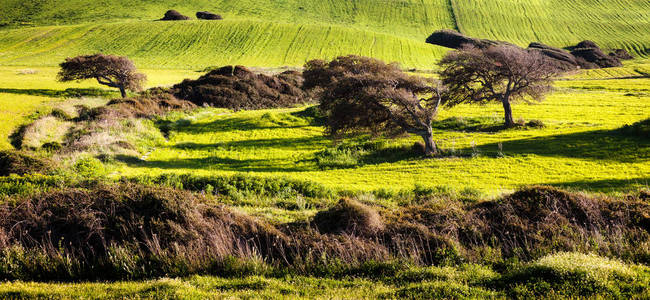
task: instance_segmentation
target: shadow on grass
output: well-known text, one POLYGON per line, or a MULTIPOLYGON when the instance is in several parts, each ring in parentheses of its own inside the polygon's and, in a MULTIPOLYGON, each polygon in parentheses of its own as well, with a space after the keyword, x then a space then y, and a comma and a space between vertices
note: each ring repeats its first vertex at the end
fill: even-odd
MULTIPOLYGON (((482 154, 497 155, 500 143, 504 156, 512 155, 531 154, 543 156, 564 157, 621 162, 644 162, 650 160, 650 140, 646 138, 625 135, 619 130, 597 130, 591 131, 529 138, 482 145, 478 147, 482 154)), ((461 150, 466 153, 472 152, 473 148, 466 148, 461 150)))
POLYGON ((565 182, 558 182, 542 183, 544 184, 566 189, 571 189, 584 191, 601 192, 607 193, 611 192, 632 191, 642 188, 646 188, 650 187, 650 177, 637 177, 639 178, 625 179, 614 179, 592 180, 584 180, 565 182))
POLYGON ((284 129, 301 128, 319 126, 323 125, 323 121, 313 106, 300 111, 288 113, 279 113, 269 112, 253 117, 243 117, 235 115, 205 123, 198 122, 194 123, 188 120, 180 120, 175 122, 179 124, 174 126, 170 129, 176 132, 191 134, 200 134, 214 132, 248 131, 257 130, 282 128, 284 129))
POLYGON ((449 131, 472 132, 496 132, 507 129, 503 123, 503 120, 492 117, 475 117, 471 118, 451 117, 446 119, 438 121, 434 121, 431 126, 435 129, 449 131))
POLYGON ((264 148, 271 149, 287 149, 304 150, 315 149, 327 145, 330 140, 323 136, 311 136, 313 137, 291 138, 252 139, 247 140, 224 142, 206 144, 189 142, 183 143, 179 143, 169 147, 175 149, 205 151, 215 149, 223 149, 227 150, 231 149, 235 150, 240 149, 258 149, 264 152, 264 148))
POLYGON ((313 126, 308 124, 300 125, 285 125, 277 124, 271 125, 262 123, 259 119, 233 118, 227 118, 218 120, 207 123, 193 123, 173 128, 172 131, 181 133, 192 134, 203 134, 213 132, 251 131, 254 130, 272 129, 281 128, 287 129, 296 128, 303 128, 313 126))
POLYGON ((101 89, 95 88, 69 88, 64 90, 42 89, 22 89, 0 88, 0 93, 6 93, 27 95, 38 96, 53 97, 58 98, 68 98, 91 97, 106 97, 113 96, 117 95, 117 92, 109 91, 101 89))
POLYGON ((242 160, 212 156, 201 158, 171 159, 169 160, 142 160, 136 157, 127 155, 116 155, 115 160, 125 163, 130 167, 139 168, 175 169, 218 170, 234 171, 249 172, 301 172, 314 170, 308 166, 298 166, 295 161, 291 161, 280 159, 242 159, 242 160))

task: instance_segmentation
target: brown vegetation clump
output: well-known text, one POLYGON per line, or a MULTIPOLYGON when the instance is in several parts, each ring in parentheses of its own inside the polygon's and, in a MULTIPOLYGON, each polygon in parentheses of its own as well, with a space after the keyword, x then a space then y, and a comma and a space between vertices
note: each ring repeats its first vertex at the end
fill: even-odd
POLYGON ((534 42, 530 43, 527 49, 529 51, 537 51, 546 56, 552 59, 558 66, 564 70, 575 69, 578 64, 575 57, 568 52, 562 49, 554 47, 549 46, 541 43, 534 42))
POLYGON ((334 261, 352 268, 365 262, 401 259, 425 265, 455 262, 502 263, 511 258, 529 261, 557 251, 591 252, 646 263, 650 262, 650 204, 642 200, 646 193, 623 200, 593 198, 548 187, 527 188, 497 200, 468 204, 446 198, 390 210, 367 206, 353 200, 343 199, 330 209, 317 213, 311 222, 274 225, 233 211, 224 206, 213 204, 199 195, 179 190, 122 183, 117 185, 94 185, 83 188, 58 189, 0 204, 0 250, 7 258, 0 261, 0 279, 132 278, 137 277, 180 276, 196 273, 220 273, 223 261, 229 258, 257 259, 274 266, 285 267, 302 272, 318 272, 334 261), (16 247, 36 252, 36 260, 52 259, 34 267, 31 260, 23 261, 11 251, 16 247), (50 268, 59 263, 63 265, 64 274, 50 268), (64 264, 56 260, 65 257, 64 264))
POLYGON ((201 11, 196 13, 196 17, 199 19, 210 20, 221 20, 223 19, 221 15, 205 11, 201 11))
POLYGON ((507 42, 501 41, 496 41, 487 39, 483 39, 473 38, 462 34, 456 31, 452 30, 439 30, 430 35, 426 40, 426 43, 432 44, 454 49, 459 49, 470 46, 477 48, 487 48, 493 46, 506 45, 515 46, 512 44, 507 42))
POLYGON ((600 47, 594 42, 589 40, 585 40, 580 42, 574 47, 577 49, 583 48, 587 48, 600 49, 600 47))
MULTIPOLYGON (((618 49, 606 56, 598 45, 594 41, 585 40, 570 48, 573 49, 570 53, 562 49, 553 47, 537 42, 532 42, 526 50, 533 52, 538 52, 550 58, 549 63, 553 63, 559 67, 565 70, 580 68, 586 69, 616 67, 621 66, 620 59, 630 59, 633 57, 623 49, 618 49)), ((452 30, 439 30, 430 35, 426 41, 428 43, 458 50, 468 47, 483 49, 495 46, 509 46, 518 47, 510 43, 486 39, 473 38, 452 30)))
POLYGON ((369 235, 378 233, 384 229, 383 221, 377 211, 370 207, 356 201, 345 198, 339 201, 335 206, 327 210, 317 213, 314 217, 313 222, 317 229, 322 233, 344 233, 363 235, 369 235))
POLYGON ((4 151, 0 151, 0 176, 8 176, 12 174, 23 175, 37 173, 44 174, 52 170, 54 166, 53 162, 45 158, 41 158, 21 151, 6 150, 4 151))
POLYGON ((197 105, 206 105, 236 110, 247 109, 261 109, 266 108, 289 107, 304 103, 309 100, 306 94, 301 88, 302 78, 301 73, 294 71, 286 71, 277 75, 269 76, 262 74, 257 74, 242 66, 225 66, 209 72, 195 80, 186 79, 181 83, 173 86, 171 91, 177 98, 190 101, 197 105))
POLYGON ((190 18, 186 16, 175 10, 168 10, 164 15, 164 17, 159 20, 166 21, 187 20, 191 19, 190 18))
POLYGON ((133 98, 119 99, 114 99, 108 102, 107 105, 81 111, 78 119, 85 120, 114 120, 130 118, 146 118, 160 115, 173 110, 184 110, 194 108, 194 104, 188 101, 178 99, 164 89, 158 88, 153 88, 133 98))
POLYGON ((616 49, 608 55, 613 56, 621 60, 627 60, 635 58, 626 50, 624 49, 616 49))
POLYGON ((580 64, 584 68, 593 68, 594 66, 602 68, 615 67, 619 67, 623 65, 617 57, 608 55, 604 53, 601 49, 596 47, 597 48, 576 48, 570 52, 572 55, 585 61, 590 64, 580 64))
POLYGON ((650 204, 639 201, 632 201, 597 199, 548 187, 531 187, 507 196, 500 200, 480 203, 458 210, 436 210, 426 205, 407 208, 400 216, 400 221, 421 224, 434 232, 448 237, 462 246, 462 251, 469 259, 481 259, 480 253, 486 249, 496 250, 500 257, 516 257, 527 260, 537 258, 553 251, 594 251, 604 255, 648 260, 650 251, 650 204))
POLYGON ((188 192, 164 188, 157 188, 126 184, 113 186, 101 185, 86 189, 77 188, 56 190, 32 196, 12 204, 2 204, 0 208, 0 238, 0 251, 12 246, 20 246, 27 249, 43 249, 50 255, 61 254, 76 258, 86 264, 97 267, 107 263, 116 248, 127 249, 131 255, 152 259, 176 258, 191 261, 187 267, 200 268, 207 260, 232 256, 251 257, 258 254, 270 257, 275 256, 273 245, 278 245, 284 237, 281 232, 250 217, 233 212, 222 206, 207 205, 202 199, 188 192))

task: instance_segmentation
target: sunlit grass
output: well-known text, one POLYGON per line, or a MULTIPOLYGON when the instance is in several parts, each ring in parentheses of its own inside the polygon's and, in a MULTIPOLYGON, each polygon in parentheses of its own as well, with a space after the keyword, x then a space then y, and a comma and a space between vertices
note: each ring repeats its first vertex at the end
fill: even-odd
MULTIPOLYGON (((315 161, 315 154, 332 145, 332 141, 323 135, 323 128, 296 114, 303 108, 236 112, 204 109, 195 114, 177 117, 168 143, 161 145, 143 162, 130 161, 117 169, 121 175, 173 173, 212 174, 230 174, 242 172, 263 176, 280 176, 298 179, 309 179, 339 190, 369 191, 379 189, 398 190, 411 188, 417 184, 428 186, 446 186, 459 190, 470 187, 492 195, 530 184, 549 184, 596 191, 614 192, 650 185, 650 142, 641 138, 624 136, 614 131, 622 126, 647 118, 650 107, 650 97, 645 94, 629 94, 643 89, 650 79, 629 80, 607 80, 607 89, 582 89, 564 88, 552 94, 542 103, 514 105, 515 118, 541 120, 546 126, 542 128, 516 129, 483 132, 443 130, 436 131, 435 138, 446 152, 453 155, 441 158, 427 159, 399 154, 408 151, 409 146, 418 141, 418 137, 403 138, 392 142, 396 154, 388 157, 377 157, 358 167, 342 169, 321 170, 315 161)), ((445 110, 439 116, 440 121, 451 118, 474 120, 478 118, 496 127, 502 123, 502 109, 499 105, 473 106, 464 105, 445 110)), ((561 85, 582 84, 582 82, 562 82, 561 85)))

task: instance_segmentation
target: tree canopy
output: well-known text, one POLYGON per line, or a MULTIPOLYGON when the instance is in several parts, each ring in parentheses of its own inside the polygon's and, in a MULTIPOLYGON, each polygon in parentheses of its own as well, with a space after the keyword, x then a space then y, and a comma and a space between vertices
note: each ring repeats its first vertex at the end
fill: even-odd
POLYGON ((121 93, 122 98, 126 98, 126 90, 135 91, 140 91, 146 79, 146 75, 138 72, 133 62, 126 57, 100 54, 80 56, 71 58, 67 58, 60 65, 61 69, 58 75, 58 80, 63 82, 68 81, 92 79, 96 79, 100 84, 119 89, 121 93))
POLYGON ((471 47, 449 52, 439 63, 441 69, 439 73, 441 81, 449 88, 449 97, 445 97, 445 104, 451 106, 463 103, 484 103, 492 101, 497 101, 503 104, 505 115, 505 124, 508 128, 514 125, 511 107, 511 102, 518 100, 528 100, 541 101, 547 92, 551 91, 553 79, 562 71, 555 63, 537 51, 528 51, 515 46, 501 45, 480 49, 471 47))
POLYGON ((335 136, 350 133, 370 133, 376 135, 394 136, 405 132, 420 135, 425 142, 425 155, 433 155, 438 151, 433 141, 431 124, 436 115, 443 96, 442 88, 436 80, 407 75, 395 64, 387 64, 377 59, 352 55, 339 57, 329 62, 321 60, 312 60, 305 65, 304 78, 304 87, 315 91, 320 103, 320 108, 327 120, 326 125, 328 133, 335 136))

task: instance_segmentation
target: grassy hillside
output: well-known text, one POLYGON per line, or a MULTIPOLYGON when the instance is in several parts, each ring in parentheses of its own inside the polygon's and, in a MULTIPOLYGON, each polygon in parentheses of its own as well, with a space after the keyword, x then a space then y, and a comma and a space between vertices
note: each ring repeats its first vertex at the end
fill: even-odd
POLYGON ((300 25, 242 20, 229 20, 220 22, 191 21, 183 22, 132 22, 95 25, 52 26, 6 30, 0 38, 0 65, 56 65, 66 57, 87 53, 101 52, 126 55, 133 59, 138 66, 150 68, 194 69, 208 66, 235 63, 251 66, 268 66, 301 65, 311 58, 327 58, 350 53, 372 56, 391 61, 398 61, 407 66, 431 68, 443 52, 442 48, 416 41, 387 34, 364 31, 333 25, 300 25))
POLYGON ((648 55, 650 52, 650 1, 624 0, 582 0, 576 1, 554 0, 495 0, 489 1, 453 0, 456 19, 462 32, 471 36, 505 40, 525 45, 532 41, 539 41, 552 45, 563 47, 573 45, 586 39, 595 41, 604 48, 625 48, 634 53, 648 55))
POLYGON ((351 1, 333 0, 327 1, 293 0, 280 1, 266 0, 245 0, 241 1, 223 0, 206 0, 172 1, 167 0, 149 1, 142 0, 138 1, 123 0, 98 2, 89 0, 67 0, 63 1, 49 0, 5 0, 0 6, 0 23, 17 23, 24 22, 36 25, 68 24, 130 20, 159 20, 167 9, 174 9, 195 19, 194 12, 206 10, 221 14, 227 19, 235 19, 242 18, 282 23, 344 25, 374 31, 419 38, 428 33, 433 28, 454 26, 449 0, 357 0, 351 1))
POLYGON ((469 35, 512 41, 522 46, 534 40, 565 48, 583 39, 593 40, 607 48, 626 48, 636 55, 647 56, 650 42, 650 2, 642 0, 597 1, 593 0, 565 1, 504 1, 426 0, 422 1, 364 0, 349 1, 335 0, 324 2, 301 0, 275 1, 213 1, 199 0, 179 2, 167 1, 113 1, 100 3, 86 0, 52 1, 26 1, 8 0, 0 3, 0 23, 8 24, 0 36, 0 65, 54 65, 67 56, 98 51, 130 56, 143 68, 193 68, 234 63, 258 66, 301 65, 310 58, 329 58, 341 54, 355 53, 399 62, 408 67, 429 68, 447 49, 424 44, 424 39, 433 31, 444 28, 456 28, 469 35), (198 10, 210 10, 225 15, 226 21, 152 22, 171 7, 191 16, 198 10), (18 24, 48 25, 61 24, 83 24, 29 28, 18 24))

